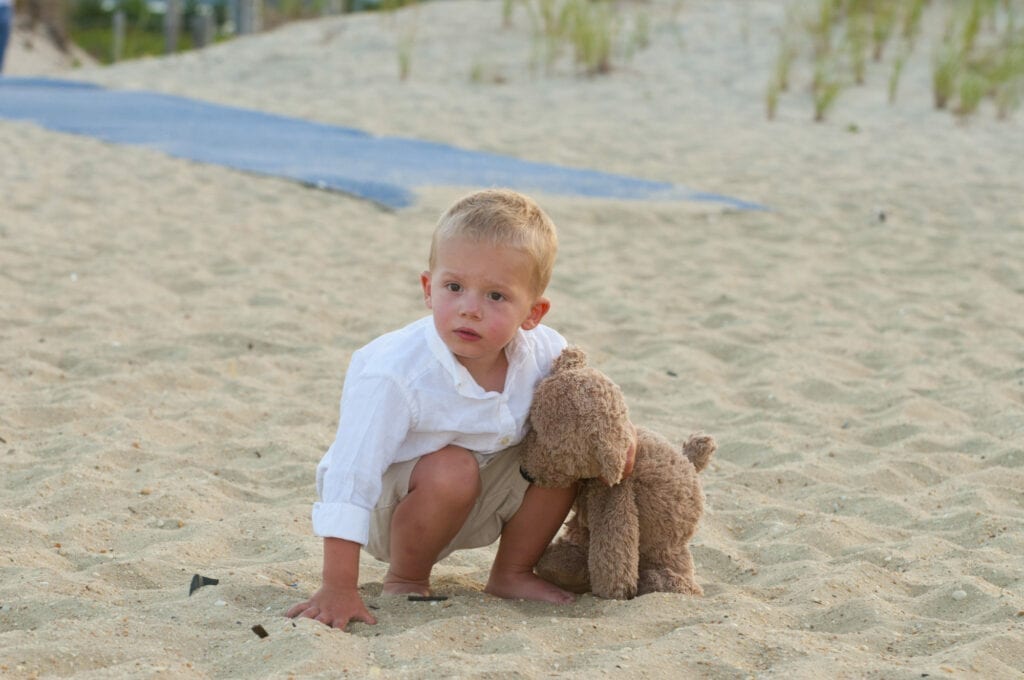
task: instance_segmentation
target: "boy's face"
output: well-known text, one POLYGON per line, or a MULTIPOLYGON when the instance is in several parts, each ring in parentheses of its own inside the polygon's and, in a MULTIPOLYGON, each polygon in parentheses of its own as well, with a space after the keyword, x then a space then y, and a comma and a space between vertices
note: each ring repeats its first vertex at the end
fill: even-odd
POLYGON ((421 281, 427 307, 432 310, 435 326, 445 344, 475 377, 474 368, 489 368, 515 336, 518 329, 530 330, 538 325, 551 306, 548 300, 534 292, 532 285, 533 262, 528 254, 512 248, 474 242, 463 238, 450 238, 438 244, 433 271, 422 272, 421 281))

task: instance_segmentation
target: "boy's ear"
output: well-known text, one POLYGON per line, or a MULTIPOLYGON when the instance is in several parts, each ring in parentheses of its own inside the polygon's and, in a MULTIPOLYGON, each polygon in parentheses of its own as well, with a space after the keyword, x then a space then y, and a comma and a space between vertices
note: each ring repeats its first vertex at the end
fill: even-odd
POLYGON ((550 309, 551 304, 549 299, 545 297, 540 297, 534 303, 527 318, 521 325, 522 330, 531 330, 537 327, 550 309))
POLYGON ((425 304, 428 309, 432 309, 431 302, 431 279, 429 271, 423 271, 420 276, 420 280, 424 295, 425 304))

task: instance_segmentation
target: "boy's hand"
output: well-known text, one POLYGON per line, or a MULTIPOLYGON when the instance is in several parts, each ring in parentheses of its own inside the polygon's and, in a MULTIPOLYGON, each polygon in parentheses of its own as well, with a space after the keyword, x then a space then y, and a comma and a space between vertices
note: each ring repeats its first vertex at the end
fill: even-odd
POLYGON ((292 618, 300 616, 313 619, 331 627, 342 629, 351 621, 356 620, 373 625, 377 622, 364 605, 357 588, 360 544, 347 540, 335 538, 324 538, 324 556, 323 585, 310 599, 294 606, 286 612, 286 616, 292 618))
POLYGON ((308 600, 292 607, 285 615, 290 618, 301 617, 311 618, 334 628, 344 629, 350 621, 360 621, 372 625, 376 624, 376 619, 366 608, 357 589, 346 589, 338 591, 322 587, 308 600))

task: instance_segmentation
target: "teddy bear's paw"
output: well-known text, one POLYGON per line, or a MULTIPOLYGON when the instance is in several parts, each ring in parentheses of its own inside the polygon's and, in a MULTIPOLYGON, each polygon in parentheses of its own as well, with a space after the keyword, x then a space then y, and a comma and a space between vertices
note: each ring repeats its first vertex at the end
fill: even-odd
POLYGON ((668 592, 699 596, 703 596, 703 589, 690 577, 686 577, 670 569, 651 569, 641 571, 639 576, 638 593, 642 595, 653 592, 668 592))
POLYGON ((603 587, 598 586, 594 586, 592 591, 594 595, 605 599, 626 600, 633 599, 638 593, 636 586, 631 584, 616 584, 603 587))
POLYGON ((695 582, 692 578, 682 578, 678 584, 678 588, 674 591, 683 594, 695 596, 703 596, 704 592, 700 585, 695 582))

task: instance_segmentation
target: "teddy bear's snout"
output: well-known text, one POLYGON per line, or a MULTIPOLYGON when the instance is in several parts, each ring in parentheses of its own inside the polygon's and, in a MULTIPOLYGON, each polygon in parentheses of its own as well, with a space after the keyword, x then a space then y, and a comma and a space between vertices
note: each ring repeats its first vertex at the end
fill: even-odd
POLYGON ((519 469, 521 475, 527 482, 531 484, 535 484, 536 482, 535 478, 531 475, 529 473, 524 466, 521 465, 519 469))

